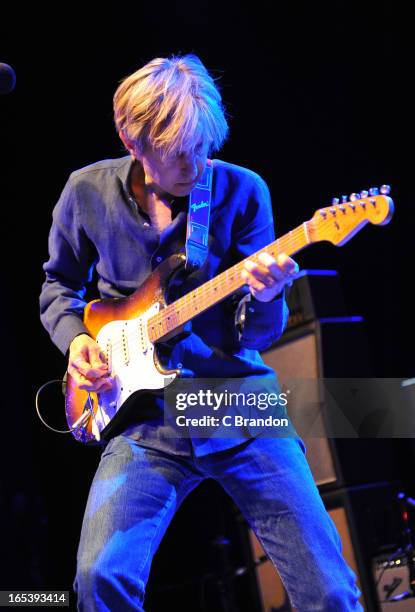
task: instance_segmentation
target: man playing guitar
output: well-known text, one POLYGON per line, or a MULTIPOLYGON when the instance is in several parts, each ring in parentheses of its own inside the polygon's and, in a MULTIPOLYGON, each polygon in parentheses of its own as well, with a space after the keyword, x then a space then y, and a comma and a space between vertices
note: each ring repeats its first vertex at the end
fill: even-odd
MULTIPOLYGON (((184 499, 205 477, 215 478, 236 502, 281 576, 293 605, 301 611, 362 611, 354 574, 342 558, 340 538, 323 504, 306 461, 304 444, 298 436, 277 438, 260 434, 245 438, 203 438, 174 436, 163 418, 163 396, 138 401, 119 431, 106 443, 90 490, 80 538, 75 583, 79 610, 142 610, 152 558, 176 510, 184 499)), ((49 259, 44 265, 46 276, 40 297, 42 322, 61 351, 69 356, 68 373, 75 388, 100 396, 112 391, 117 379, 103 348, 83 320, 85 288, 96 269, 100 298, 124 298, 131 295, 153 272, 156 265, 185 245, 187 198, 201 178, 211 154, 220 149, 229 131, 219 91, 207 70, 195 55, 154 59, 121 82, 114 96, 115 125, 129 156, 98 162, 72 173, 54 210, 49 240, 49 259)), ((194 318, 191 328, 159 346, 165 367, 190 370, 195 378, 229 377, 249 380, 264 377, 277 384, 274 372, 263 361, 258 353, 281 337, 288 317, 283 288, 292 281, 299 269, 294 260, 284 254, 275 258, 265 251, 254 261, 248 257, 275 240, 269 189, 257 173, 213 158, 213 178, 207 262, 198 272, 183 280, 183 287, 207 280, 246 257, 241 274, 245 289, 194 318)))

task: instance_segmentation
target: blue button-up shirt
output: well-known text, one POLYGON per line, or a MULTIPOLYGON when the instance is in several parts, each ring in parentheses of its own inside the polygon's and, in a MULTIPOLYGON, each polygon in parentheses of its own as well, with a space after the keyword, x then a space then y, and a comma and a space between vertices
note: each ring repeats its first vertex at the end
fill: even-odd
MULTIPOLYGON (((187 198, 177 198, 172 207, 172 223, 160 233, 151 224, 149 217, 137 205, 131 193, 130 182, 132 160, 129 156, 118 159, 101 161, 72 173, 53 212, 53 221, 49 237, 49 260, 43 265, 46 276, 40 295, 41 320, 57 347, 65 354, 73 338, 86 330, 82 320, 87 287, 95 281, 101 298, 122 297, 132 294, 161 260, 184 247, 186 232, 187 198)), ((274 371, 263 362, 258 351, 267 348, 281 336, 287 322, 288 312, 284 296, 265 303, 255 300, 245 285, 245 289, 197 316, 192 323, 192 332, 162 350, 167 367, 185 367, 201 378, 226 377, 265 377, 276 380, 274 371)), ((259 175, 247 169, 218 160, 213 160, 213 178, 209 238, 209 254, 204 266, 184 280, 181 291, 185 293, 275 240, 271 202, 268 188, 259 175)), ((180 454, 188 453, 190 441, 169 439, 167 428, 157 419, 140 423, 138 409, 126 431, 140 439, 142 443, 180 454)), ((191 440, 196 455, 230 447, 241 442, 240 439, 191 440)))

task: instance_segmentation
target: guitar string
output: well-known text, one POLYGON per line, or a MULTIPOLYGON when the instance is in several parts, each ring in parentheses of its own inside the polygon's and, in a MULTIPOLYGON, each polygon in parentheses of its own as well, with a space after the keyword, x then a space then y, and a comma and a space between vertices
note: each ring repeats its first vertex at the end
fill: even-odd
MULTIPOLYGON (((156 327, 170 315, 171 317, 178 316, 177 310, 187 310, 194 305, 194 298, 202 299, 204 297, 212 298, 215 295, 213 291, 223 288, 223 285, 228 285, 230 280, 236 286, 226 293, 221 300, 244 284, 239 282, 239 276, 235 281, 231 275, 231 269, 235 273, 239 273, 243 267, 244 261, 236 264, 216 277, 208 281, 201 286, 194 290, 189 292, 165 308, 159 313, 155 315, 150 319, 153 323, 152 327, 156 327)), ((308 239, 309 230, 308 225, 313 219, 299 226, 284 236, 249 256, 245 259, 257 259, 260 252, 267 251, 277 255, 282 252, 288 251, 292 254, 297 250, 293 247, 293 243, 297 242, 299 234, 305 235, 307 244, 311 243, 308 239), (272 244, 274 248, 270 248, 272 244)), ((333 216, 330 220, 322 219, 314 220, 314 226, 320 221, 320 225, 329 221, 333 222, 333 216)))
MULTIPOLYGON (((296 252, 293 248, 298 240, 305 235, 306 239, 304 246, 310 243, 308 239, 309 234, 313 231, 324 229, 324 225, 331 227, 334 235, 337 233, 333 225, 337 219, 337 215, 330 214, 330 206, 325 209, 319 209, 315 214, 320 212, 321 216, 316 219, 314 217, 289 232, 231 267, 214 278, 207 281, 199 287, 189 292, 164 308, 158 313, 152 316, 147 323, 153 321, 151 326, 155 329, 160 326, 160 321, 166 321, 167 316, 180 318, 180 314, 175 311, 179 309, 182 313, 194 305, 195 294, 199 300, 216 295, 212 291, 219 291, 229 284, 229 276, 230 270, 234 270, 234 274, 243 268, 245 259, 257 259, 260 252, 268 251, 278 254, 286 251, 288 247, 290 253, 296 252), (270 245, 274 245, 274 249, 270 249, 270 245)), ((356 201, 353 214, 365 212, 367 204, 356 201)), ((224 299, 230 294, 246 283, 239 283, 239 277, 233 282, 236 286, 220 299, 224 299)), ((118 340, 112 343, 112 348, 117 350, 124 341, 118 340)), ((359 214, 360 218, 352 220, 357 222, 368 220, 366 215, 359 214)), ((207 308, 201 308, 197 314, 193 313, 188 320, 202 312, 207 308)), ((173 331, 172 329, 162 330, 164 335, 173 331)), ((345 203, 343 206, 353 210, 349 203, 345 203)), ((187 321, 181 321, 177 326, 183 325, 187 321)), ((345 213, 338 217, 342 219, 345 213)), ((210 306, 214 305, 215 301, 210 306)))
MULTIPOLYGON (((179 320, 179 325, 184 323, 183 317, 193 318, 198 310, 199 312, 206 310, 206 307, 197 308, 194 303, 196 298, 199 302, 207 298, 209 302, 213 301, 210 305, 215 304, 217 292, 222 293, 224 285, 228 288, 230 282, 234 285, 223 295, 223 299, 245 283, 240 282, 239 273, 243 267, 243 261, 238 263, 215 278, 208 281, 200 287, 186 294, 154 316, 150 319, 152 322, 151 326, 153 330, 157 329, 165 334, 170 332, 168 320, 171 319, 176 327, 179 320), (234 274, 238 274, 236 278, 234 274), (192 309, 191 313, 188 311, 192 309)), ((303 245, 297 245, 299 234, 302 238, 305 235, 307 243, 311 242, 308 239, 309 222, 306 222, 294 229, 288 234, 282 237, 260 250, 260 252, 267 251, 276 255, 280 252, 284 252, 295 253, 296 247, 303 245)), ((314 227, 320 221, 319 226, 323 223, 328 223, 327 219, 314 220, 314 227)), ((250 256, 246 259, 257 259, 259 252, 250 256)))
MULTIPOLYGON (((154 321, 153 326, 157 326, 157 319, 163 315, 164 317, 168 316, 167 311, 175 313, 170 316, 177 316, 177 312, 174 312, 174 308, 179 308, 182 312, 191 307, 194 303, 194 295, 197 291, 197 298, 203 301, 207 294, 210 297, 214 295, 214 285, 219 292, 225 286, 229 286, 229 276, 230 270, 234 270, 234 274, 240 271, 243 267, 244 260, 234 265, 226 271, 207 281, 202 285, 196 289, 189 292, 176 300, 171 304, 167 305, 161 312, 148 319, 154 321)), ((305 235, 301 225, 290 232, 290 237, 285 235, 286 240, 294 245, 297 241, 300 234, 305 235)), ((259 250, 262 252, 268 249, 273 244, 277 247, 276 243, 281 243, 282 237, 259 250)), ((122 340, 118 340, 112 343, 112 348, 118 349, 123 342, 122 340)), ((239 285, 239 277, 236 283, 238 286, 231 289, 230 294, 244 284, 242 280, 239 285)), ((246 259, 257 259, 256 253, 246 257, 246 259)), ((220 299, 223 299, 227 296, 225 295, 220 299)))
MULTIPOLYGON (((245 283, 239 282, 239 276, 234 280, 234 276, 230 276, 230 270, 234 270, 234 275, 242 269, 244 261, 236 264, 216 277, 208 281, 198 288, 186 294, 149 319, 152 323, 151 328, 157 333, 163 332, 159 337, 167 334, 186 322, 183 318, 190 319, 204 311, 215 303, 217 293, 212 293, 223 290, 225 284, 228 288, 230 277, 234 286, 219 299, 225 298, 245 283), (214 296, 213 302, 206 309, 204 305, 189 314, 189 309, 194 308, 195 296, 199 302, 207 298, 211 300, 214 296), (167 322, 170 317, 173 321, 173 329, 167 322), (165 328, 159 326, 164 323, 165 328)), ((267 250, 273 253, 283 252, 291 247, 290 253, 296 252, 292 248, 298 240, 299 235, 306 237, 308 243, 308 231, 303 231, 305 225, 307 230, 310 222, 314 222, 314 226, 331 225, 337 216, 332 215, 327 219, 322 216, 316 220, 314 218, 304 223, 258 252, 246 258, 255 260, 260 252, 267 250), (268 248, 274 244, 274 249, 268 248)), ((115 341, 112 346, 116 348, 123 341, 115 341)), ((361 215, 356 221, 364 221, 366 217, 361 215)), ((361 213, 365 208, 362 203, 357 202, 361 207, 361 213)))

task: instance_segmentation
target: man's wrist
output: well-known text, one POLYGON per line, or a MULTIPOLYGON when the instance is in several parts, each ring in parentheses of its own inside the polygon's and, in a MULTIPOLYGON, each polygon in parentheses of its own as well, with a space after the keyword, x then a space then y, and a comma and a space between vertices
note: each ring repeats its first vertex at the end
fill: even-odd
POLYGON ((87 336, 91 338, 93 337, 88 333, 89 332, 84 331, 75 335, 72 340, 69 346, 73 343, 74 340, 80 336, 86 335, 87 336))
POLYGON ((284 294, 284 287, 281 291, 272 298, 269 300, 265 301, 257 299, 251 292, 251 299, 257 303, 271 303, 283 298, 284 294))

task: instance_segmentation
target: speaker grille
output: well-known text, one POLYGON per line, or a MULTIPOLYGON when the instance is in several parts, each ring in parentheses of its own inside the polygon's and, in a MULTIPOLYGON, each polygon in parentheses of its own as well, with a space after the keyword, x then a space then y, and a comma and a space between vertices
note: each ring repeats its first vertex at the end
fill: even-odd
POLYGON ((307 449, 307 459, 315 481, 317 485, 322 485, 336 483, 340 477, 336 470, 330 443, 326 436, 323 416, 320 407, 319 389, 318 380, 321 368, 320 359, 319 339, 315 326, 305 328, 306 333, 283 344, 276 346, 262 354, 263 360, 275 370, 281 383, 289 385, 290 379, 309 381, 307 385, 297 385, 295 404, 288 403, 288 410, 290 417, 300 434, 303 428, 310 433, 315 432, 315 436, 303 436, 307 449), (314 409, 310 411, 310 406, 314 406, 314 409))

